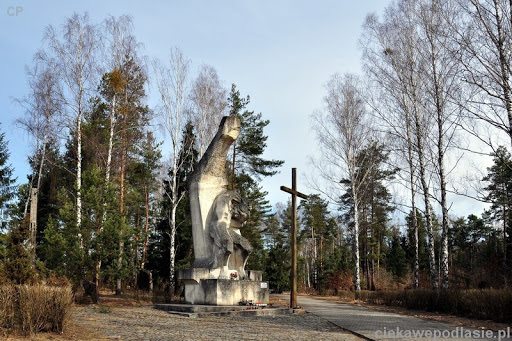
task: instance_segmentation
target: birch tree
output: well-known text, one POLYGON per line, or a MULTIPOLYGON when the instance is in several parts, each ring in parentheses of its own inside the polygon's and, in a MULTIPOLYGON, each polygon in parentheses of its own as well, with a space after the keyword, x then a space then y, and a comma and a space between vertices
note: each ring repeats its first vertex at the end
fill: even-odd
POLYGON ((411 194, 411 202, 415 241, 414 278, 414 287, 418 286, 419 259, 418 250, 418 225, 416 217, 416 181, 418 180, 423 193, 423 201, 428 237, 429 263, 432 287, 437 288, 438 282, 432 221, 432 209, 430 201, 431 196, 428 167, 427 138, 430 134, 431 120, 422 106, 424 101, 426 82, 424 68, 425 63, 424 56, 418 49, 421 43, 418 30, 416 3, 412 1, 400 1, 386 8, 382 22, 374 15, 368 16, 365 23, 365 32, 362 40, 365 69, 375 89, 376 100, 370 101, 374 110, 385 125, 398 144, 397 150, 403 151, 402 155, 408 166, 408 189, 411 194))
MULTIPOLYGON (((109 140, 105 172, 105 191, 110 183, 113 149, 116 130, 121 138, 120 155, 120 212, 126 222, 125 205, 125 173, 127 160, 126 156, 128 147, 132 141, 128 141, 130 127, 127 123, 129 119, 137 119, 141 110, 136 110, 140 103, 141 98, 145 97, 144 86, 147 80, 143 63, 138 54, 139 46, 133 33, 133 23, 131 17, 124 15, 118 18, 108 17, 104 22, 105 31, 107 32, 106 39, 108 43, 106 50, 109 71, 104 77, 103 95, 108 103, 110 111, 109 120, 109 140)), ((118 273, 122 270, 124 242, 122 231, 124 227, 120 226, 119 252, 118 263, 118 273)), ((116 281, 116 293, 120 295, 122 288, 122 282, 120 276, 116 281)), ((98 274, 101 263, 101 259, 97 266, 96 281, 99 285, 98 274)), ((105 215, 102 220, 102 225, 105 220, 105 215)), ((98 232, 102 231, 100 227, 98 232)))
POLYGON ((136 59, 138 45, 133 34, 133 23, 131 17, 124 15, 117 18, 111 16, 104 20, 104 24, 107 35, 108 47, 107 45, 108 65, 109 72, 107 75, 107 86, 104 95, 109 98, 110 114, 109 118, 110 122, 109 144, 108 148, 105 175, 105 181, 107 185, 110 180, 113 146, 115 127, 119 102, 118 98, 121 94, 123 89, 126 88, 126 80, 123 76, 121 71, 122 65, 128 55, 136 59))
POLYGON ((341 195, 344 190, 343 180, 347 179, 350 184, 349 192, 354 205, 352 221, 353 225, 352 235, 353 241, 354 273, 354 285, 357 296, 361 290, 360 275, 359 230, 359 207, 363 190, 364 192, 365 180, 372 169, 359 169, 357 157, 367 144, 372 135, 372 127, 362 94, 357 87, 358 80, 355 76, 347 74, 343 76, 336 74, 331 77, 326 86, 327 93, 324 99, 325 109, 313 115, 314 126, 321 151, 321 158, 315 162, 318 172, 326 182, 326 186, 323 192, 338 203, 341 195))
POLYGON ((449 243, 448 239, 450 223, 448 215, 447 184, 448 171, 446 167, 447 152, 453 145, 454 137, 460 122, 460 110, 453 99, 461 98, 460 64, 453 56, 451 51, 455 50, 455 46, 449 46, 453 43, 448 22, 453 21, 455 10, 449 1, 429 0, 420 2, 417 17, 424 44, 419 45, 426 61, 425 66, 426 94, 423 107, 432 117, 435 128, 429 145, 433 147, 434 170, 439 184, 438 195, 434 195, 437 199, 441 208, 442 222, 441 249, 440 266, 442 277, 442 288, 447 290, 449 283, 449 243))
POLYGON ((192 106, 191 111, 192 115, 191 120, 195 128, 198 140, 199 154, 200 159, 215 135, 221 120, 227 108, 227 91, 222 85, 216 71, 212 66, 202 64, 199 74, 192 84, 190 98, 192 106))
POLYGON ((58 78, 62 90, 59 95, 67 120, 68 129, 76 135, 76 222, 77 234, 80 246, 83 250, 83 244, 81 228, 82 212, 82 128, 83 116, 92 93, 96 89, 97 73, 97 54, 100 49, 101 40, 98 29, 89 22, 89 17, 87 13, 80 15, 75 13, 58 29, 50 25, 45 30, 43 41, 45 46, 38 54, 38 59, 47 64, 53 66, 53 70, 58 78))
POLYGON ((512 47, 512 2, 505 0, 454 0, 457 5, 458 19, 451 21, 450 33, 456 44, 452 54, 465 70, 462 78, 468 85, 469 99, 460 102, 468 115, 468 120, 464 126, 465 130, 478 140, 489 146, 496 152, 497 146, 501 141, 495 137, 505 134, 512 146, 512 85, 511 81, 512 71, 512 55, 510 51, 512 47), (474 120, 492 128, 490 134, 482 133, 481 124, 473 124, 474 120))
MULTIPOLYGON (((31 135, 35 143, 34 161, 38 159, 37 174, 31 175, 23 216, 27 216, 28 209, 31 196, 30 192, 35 189, 35 195, 39 195, 43 170, 46 160, 46 152, 48 143, 51 137, 55 135, 57 128, 57 117, 61 111, 61 104, 58 97, 59 89, 58 79, 48 65, 43 65, 36 62, 33 68, 27 68, 28 83, 30 90, 30 94, 26 97, 15 101, 24 108, 25 112, 23 117, 16 120, 17 125, 21 126, 25 130, 31 135)), ((31 223, 31 227, 29 245, 34 263, 36 256, 36 239, 37 221, 31 223)))
POLYGON ((181 144, 180 137, 187 120, 188 99, 187 92, 187 86, 190 61, 184 55, 177 47, 170 50, 169 62, 165 65, 158 61, 154 62, 153 66, 155 74, 156 85, 160 96, 160 110, 165 119, 165 125, 170 138, 171 145, 170 166, 171 169, 169 183, 169 191, 164 191, 170 202, 169 217, 169 237, 170 241, 169 250, 170 269, 169 280, 169 295, 173 295, 175 290, 175 265, 176 245, 175 245, 177 226, 176 217, 176 209, 186 193, 178 191, 178 173, 183 164, 180 164, 180 157, 181 144))
MULTIPOLYGON (((467 85, 467 95, 459 102, 467 115, 463 129, 468 132, 476 139, 492 150, 491 156, 503 154, 502 145, 508 145, 509 151, 512 145, 512 56, 510 52, 512 48, 512 2, 504 0, 452 0, 457 4, 458 20, 453 22, 451 27, 452 37, 456 44, 453 50, 453 55, 461 65, 464 71, 463 80, 467 85)), ((478 180, 474 188, 477 192, 477 199, 488 203, 490 197, 478 180)), ((503 218, 503 242, 506 246, 510 231, 507 236, 506 218, 503 218)), ((471 152, 481 155, 489 155, 471 147, 471 152)), ((506 265, 506 251, 503 258, 506 265)), ((495 201, 491 200, 492 205, 496 205, 495 201)), ((490 176, 485 174, 484 180, 490 176)))

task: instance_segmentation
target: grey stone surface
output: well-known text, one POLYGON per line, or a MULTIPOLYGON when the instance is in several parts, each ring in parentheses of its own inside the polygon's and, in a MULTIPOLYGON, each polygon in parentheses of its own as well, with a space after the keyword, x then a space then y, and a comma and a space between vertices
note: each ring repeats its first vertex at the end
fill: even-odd
POLYGON ((218 131, 188 181, 192 222, 193 245, 195 258, 193 268, 179 271, 178 278, 185 283, 185 300, 192 304, 231 305, 236 304, 241 300, 251 300, 268 303, 268 284, 262 281, 261 273, 253 271, 246 273, 245 266, 252 248, 249 242, 240 234, 240 229, 248 216, 248 208, 237 191, 229 189, 227 162, 227 154, 231 145, 235 142, 240 132, 240 119, 236 116, 227 116, 222 119, 218 131))
POLYGON ((198 284, 185 284, 185 299, 187 303, 194 304, 227 305, 236 305, 243 300, 253 300, 256 302, 267 303, 269 299, 269 292, 265 282, 245 280, 211 279, 201 279, 198 284))
POLYGON ((506 335, 500 338, 497 332, 473 329, 410 316, 406 316, 367 308, 349 304, 343 304, 314 299, 309 297, 298 296, 298 304, 302 306, 309 312, 324 318, 342 328, 364 337, 370 340, 441 340, 512 340, 512 330, 507 337, 506 330, 500 331, 506 335))
POLYGON ((245 278, 245 264, 252 249, 249 243, 240 233, 239 229, 248 217, 248 208, 237 191, 228 189, 227 154, 231 145, 235 142, 240 132, 240 119, 236 116, 227 116, 222 119, 217 133, 208 148, 191 175, 188 183, 192 221, 192 229, 195 261, 193 267, 198 268, 220 269, 219 278, 229 278, 232 272, 237 272, 237 276, 243 279, 245 278))
POLYGON ((182 316, 195 318, 199 317, 224 316, 273 316, 289 314, 293 313, 291 309, 287 308, 262 308, 247 306, 223 306, 201 305, 175 304, 156 304, 154 308, 166 311, 170 313, 182 316))
MULTIPOLYGON (((203 268, 212 268, 214 259, 213 254, 213 240, 210 234, 208 218, 212 218, 212 208, 217 197, 228 190, 228 176, 226 170, 226 157, 230 147, 239 135, 240 131, 240 120, 235 116, 229 116, 222 119, 219 129, 216 135, 190 177, 188 185, 190 198, 194 250, 195 260, 194 267, 203 268)), ((227 220, 231 217, 223 217, 227 220)))

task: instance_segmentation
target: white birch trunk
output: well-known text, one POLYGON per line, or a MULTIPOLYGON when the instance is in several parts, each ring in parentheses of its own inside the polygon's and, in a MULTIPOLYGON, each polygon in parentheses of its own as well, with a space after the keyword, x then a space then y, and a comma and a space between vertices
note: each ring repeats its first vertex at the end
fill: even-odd
POLYGON ((82 213, 81 215, 82 207, 81 189, 82 185, 82 148, 81 127, 82 113, 80 108, 77 119, 77 178, 76 182, 77 186, 76 205, 76 225, 78 232, 79 243, 82 250, 84 249, 83 240, 81 231, 81 227, 82 213))
POLYGON ((114 135, 115 121, 115 114, 116 98, 116 94, 114 93, 112 101, 112 107, 110 117, 110 127, 109 142, 107 160, 106 165, 105 184, 105 188, 106 190, 110 179, 111 165, 112 160, 113 144, 114 135))
POLYGON ((437 291, 438 287, 438 278, 435 255, 434 236, 433 232, 431 207, 429 198, 430 194, 430 191, 428 183, 426 179, 426 173, 425 158, 423 146, 423 137, 424 129, 422 129, 420 121, 419 114, 416 109, 414 112, 416 142, 416 146, 418 157, 420 181, 422 186, 425 211, 426 228, 428 237, 428 245, 429 263, 432 288, 437 291))
POLYGON ((360 277, 360 269, 359 265, 360 261, 359 242, 359 215, 358 208, 359 210, 358 201, 358 195, 354 181, 352 179, 352 195, 354 202, 354 226, 353 245, 354 267, 354 285, 356 293, 356 299, 359 298, 359 294, 361 290, 360 277))

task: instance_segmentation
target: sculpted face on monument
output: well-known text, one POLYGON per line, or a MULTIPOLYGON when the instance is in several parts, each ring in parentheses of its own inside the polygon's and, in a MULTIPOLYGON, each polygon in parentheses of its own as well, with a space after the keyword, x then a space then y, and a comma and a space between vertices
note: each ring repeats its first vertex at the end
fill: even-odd
POLYGON ((249 212, 249 207, 241 197, 241 195, 236 191, 230 191, 231 201, 230 205, 231 207, 231 217, 230 228, 241 228, 243 224, 247 220, 249 212))
POLYGON ((245 278, 245 272, 244 268, 252 248, 249 243, 240 233, 239 229, 246 220, 248 216, 248 207, 242 200, 240 195, 237 191, 229 190, 219 194, 213 204, 209 219, 207 219, 210 235, 212 239, 212 256, 210 268, 214 269, 221 268, 221 276, 226 277, 229 272, 236 271, 241 279, 245 278))

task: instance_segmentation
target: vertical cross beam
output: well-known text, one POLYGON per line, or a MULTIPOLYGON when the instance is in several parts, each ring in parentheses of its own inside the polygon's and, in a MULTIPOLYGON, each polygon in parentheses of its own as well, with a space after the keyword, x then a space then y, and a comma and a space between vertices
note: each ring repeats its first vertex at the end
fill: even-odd
POLYGON ((297 203, 297 196, 304 199, 307 199, 307 195, 304 194, 297 191, 296 186, 296 168, 292 168, 292 187, 291 189, 285 186, 281 186, 280 189, 292 195, 292 213, 291 211, 292 219, 291 234, 290 238, 292 258, 291 283, 290 302, 290 308, 294 308, 297 307, 297 247, 296 243, 297 235, 297 221, 296 217, 297 203))

